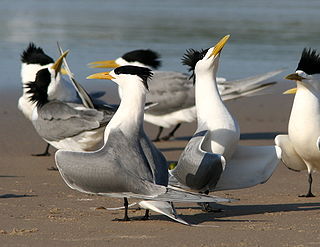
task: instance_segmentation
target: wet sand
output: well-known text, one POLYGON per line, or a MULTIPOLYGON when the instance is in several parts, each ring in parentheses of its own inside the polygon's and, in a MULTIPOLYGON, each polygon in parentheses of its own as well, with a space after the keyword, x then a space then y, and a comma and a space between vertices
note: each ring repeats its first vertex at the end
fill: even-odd
MULTIPOLYGON (((183 219, 201 227, 190 227, 179 224, 164 216, 151 212, 151 221, 137 221, 145 212, 133 207, 129 212, 131 222, 117 222, 112 219, 123 217, 123 211, 107 211, 106 207, 118 207, 122 205, 122 200, 98 196, 87 195, 70 189, 64 182, 57 171, 49 171, 48 168, 54 166, 54 157, 33 157, 29 154, 42 151, 46 145, 33 130, 32 124, 25 119, 15 106, 20 92, 0 92, 0 144, 0 236, 1 246, 132 246, 215 246, 219 247, 256 246, 320 246, 320 174, 314 174, 313 191, 317 197, 313 198, 299 198, 298 195, 307 192, 307 172, 298 173, 289 170, 281 163, 267 183, 246 189, 218 192, 213 194, 239 200, 232 203, 215 205, 223 212, 205 213, 195 204, 177 204, 177 210, 183 219)), ((273 137, 278 133, 285 133, 293 97, 278 94, 235 100, 228 103, 230 111, 237 117, 241 127, 243 145, 266 145, 273 144, 273 137)), ((169 161, 176 161, 185 146, 187 139, 195 129, 195 124, 185 124, 177 133, 177 140, 157 144, 169 161)), ((146 123, 147 132, 154 138, 157 128, 146 123)), ((288 84, 282 84, 277 89, 286 88, 288 84)))

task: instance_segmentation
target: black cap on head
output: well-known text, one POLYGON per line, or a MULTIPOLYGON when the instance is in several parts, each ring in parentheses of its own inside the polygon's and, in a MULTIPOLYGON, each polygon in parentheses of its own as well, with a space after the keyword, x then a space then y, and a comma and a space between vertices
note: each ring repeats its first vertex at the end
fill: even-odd
POLYGON ((54 63, 54 60, 50 57, 44 53, 43 49, 39 47, 36 47, 35 44, 31 42, 27 48, 22 52, 21 57, 21 61, 22 63, 31 64, 40 64, 41 66, 46 65, 52 63, 54 63))
POLYGON ((301 70, 308 74, 309 75, 315 74, 319 74, 320 72, 320 54, 317 54, 317 51, 314 49, 308 48, 310 49, 304 48, 298 66, 296 70, 301 70))
POLYGON ((144 85, 149 90, 147 82, 149 78, 150 79, 151 79, 153 75, 152 71, 148 68, 136 66, 128 65, 126 66, 122 66, 115 69, 114 68, 114 73, 118 75, 121 74, 125 74, 136 75, 140 77, 144 85))
POLYGON ((31 102, 37 103, 36 104, 39 108, 48 102, 48 95, 47 93, 48 87, 51 81, 51 75, 48 69, 47 68, 45 69, 39 70, 36 75, 35 81, 27 83, 25 87, 26 88, 28 89, 27 94, 30 94, 29 98, 31 102))
POLYGON ((146 50, 136 50, 126 53, 122 56, 122 58, 129 62, 139 62, 143 64, 153 68, 156 69, 161 65, 160 56, 159 54, 154 51, 148 49, 146 50))

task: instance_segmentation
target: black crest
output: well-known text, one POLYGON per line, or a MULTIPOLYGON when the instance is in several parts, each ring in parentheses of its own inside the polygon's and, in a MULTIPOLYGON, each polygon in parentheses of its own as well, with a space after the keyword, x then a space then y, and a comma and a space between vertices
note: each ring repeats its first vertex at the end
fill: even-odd
POLYGON ((28 89, 27 94, 30 94, 29 98, 31 102, 36 103, 37 107, 41 107, 44 105, 48 102, 48 97, 47 90, 49 85, 51 81, 51 75, 48 69, 42 69, 37 72, 35 81, 27 83, 25 87, 26 88, 28 89))
POLYGON ((196 64, 199 60, 203 59, 209 49, 202 49, 199 51, 192 49, 188 49, 182 58, 182 64, 185 65, 189 67, 188 70, 188 71, 193 73, 192 74, 189 79, 193 78, 195 81, 195 76, 194 72, 196 64))
POLYGON ((24 50, 21 55, 21 61, 22 63, 31 64, 35 64, 46 65, 52 63, 54 63, 54 60, 50 57, 44 53, 43 49, 39 47, 36 47, 34 43, 30 42, 28 48, 24 50))
POLYGON ((149 89, 147 83, 148 79, 151 79, 153 75, 152 71, 148 68, 136 66, 128 65, 127 66, 123 66, 119 67, 114 70, 114 73, 118 75, 121 74, 125 74, 136 75, 140 77, 141 78, 144 85, 148 90, 149 89))
POLYGON ((317 54, 317 51, 314 49, 308 48, 310 49, 304 48, 298 66, 296 70, 301 70, 310 75, 315 74, 319 74, 320 72, 320 54, 317 54))
POLYGON ((122 58, 129 62, 139 62, 143 64, 153 68, 156 69, 161 65, 160 56, 159 54, 154 51, 147 49, 149 50, 135 50, 127 53, 122 56, 122 58))

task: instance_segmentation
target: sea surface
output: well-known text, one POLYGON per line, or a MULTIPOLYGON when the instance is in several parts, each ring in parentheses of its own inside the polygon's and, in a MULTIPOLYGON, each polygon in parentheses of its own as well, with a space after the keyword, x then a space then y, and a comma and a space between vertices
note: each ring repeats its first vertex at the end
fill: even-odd
POLYGON ((303 47, 309 47, 320 49, 320 0, 303 1, 299 0, 270 0, 266 1, 256 0, 220 0, 216 1, 210 0, 155 0, 57 0, 53 1, 43 0, 1 0, 0 15, 0 90, 13 89, 21 90, 20 69, 20 54, 31 41, 42 47, 51 57, 58 58, 56 41, 59 41, 64 49, 71 49, 68 57, 69 65, 79 81, 88 88, 99 83, 105 83, 107 89, 110 83, 87 80, 84 78, 90 74, 101 70, 88 68, 87 63, 93 61, 117 58, 126 52, 134 49, 147 48, 154 49, 162 55, 162 70, 170 70, 186 72, 186 68, 181 65, 181 58, 187 48, 197 49, 210 47, 226 34, 230 34, 231 38, 222 53, 219 71, 219 75, 231 79, 235 79, 270 71, 281 68, 287 69, 278 78, 295 71, 303 47))

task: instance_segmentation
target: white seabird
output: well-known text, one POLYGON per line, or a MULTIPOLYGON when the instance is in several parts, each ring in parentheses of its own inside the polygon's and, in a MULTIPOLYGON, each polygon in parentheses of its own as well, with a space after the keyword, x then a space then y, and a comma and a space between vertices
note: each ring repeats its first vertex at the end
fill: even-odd
POLYGON ((61 79, 60 72, 64 57, 69 53, 65 51, 51 67, 39 70, 36 74, 35 80, 26 84, 26 95, 28 95, 31 102, 35 104, 32 116, 32 122, 38 134, 51 145, 58 149, 63 149, 77 151, 83 151, 96 150, 102 141, 104 128, 112 117, 116 109, 108 106, 101 105, 96 108, 90 108, 81 103, 69 103, 60 100, 60 95, 54 90, 61 79))
POLYGON ((224 104, 218 89, 216 81, 216 75, 219 62, 220 53, 230 36, 225 36, 217 45, 207 50, 202 51, 188 50, 182 62, 194 69, 195 79, 196 105, 197 111, 197 130, 187 145, 180 157, 177 166, 171 171, 170 184, 190 189, 207 194, 211 191, 238 189, 249 187, 266 182, 277 166, 279 162, 277 155, 275 146, 240 146, 239 143, 240 130, 237 122, 230 113, 224 104))
POLYGON ((109 73, 107 72, 95 74, 88 77, 90 79, 111 79, 122 88, 123 96, 119 108, 107 126, 104 133, 104 144, 101 149, 93 152, 75 152, 58 150, 56 154, 56 163, 61 175, 68 186, 81 192, 107 196, 125 198, 125 215, 124 220, 129 220, 127 212, 128 208, 128 202, 126 198, 136 198, 145 200, 139 203, 141 207, 159 212, 183 224, 189 224, 177 216, 172 204, 167 202, 229 201, 225 199, 214 197, 208 197, 168 187, 168 166, 165 158, 147 137, 143 128, 143 122, 144 108, 147 90, 147 81, 152 75, 151 69, 134 66, 123 66, 113 70, 109 73))
MULTIPOLYGON (((21 57, 21 76, 23 89, 23 93, 18 102, 18 107, 27 119, 32 120, 32 113, 36 105, 35 103, 31 102, 27 90, 26 85, 31 82, 35 81, 36 75, 39 70, 49 68, 53 66, 54 60, 44 52, 42 48, 38 47, 33 43, 30 43, 26 49, 22 52, 21 57)), ((82 103, 90 108, 94 108, 90 96, 91 96, 94 102, 100 103, 97 98, 101 96, 101 92, 91 94, 88 96, 86 92, 83 92, 81 85, 76 82, 73 78, 69 78, 74 81, 68 81, 59 75, 59 80, 55 80, 50 86, 50 93, 53 98, 63 102, 74 103, 82 103), (79 89, 83 95, 78 94, 79 89)), ((49 144, 48 144, 44 153, 34 155, 37 156, 45 156, 50 155, 49 150, 49 144)), ((66 60, 65 62, 65 66, 67 66, 66 60)))
POLYGON ((320 151, 319 147, 320 127, 320 54, 315 50, 307 49, 305 48, 302 53, 296 72, 287 76, 286 79, 293 80, 297 82, 297 88, 290 116, 288 127, 288 135, 279 135, 275 138, 275 142, 282 150, 281 161, 290 169, 295 171, 308 170, 308 182, 309 186, 307 194, 300 196, 307 197, 315 197, 311 190, 312 184, 312 173, 315 171, 320 171, 320 151))
MULTIPOLYGON (((151 50, 135 50, 125 54, 121 57, 114 60, 92 62, 88 66, 95 68, 102 68, 109 67, 113 68, 125 65, 137 65, 154 69, 154 75, 149 84, 150 92, 147 96, 146 102, 153 102, 158 104, 145 112, 145 121, 160 127, 154 141, 167 140, 173 137, 177 129, 185 122, 189 123, 196 120, 195 93, 192 79, 191 81, 188 74, 171 71, 161 71, 157 70, 161 64, 160 57, 157 53, 151 50), (162 132, 164 128, 170 128, 174 127, 167 136, 160 138, 162 132)), ((265 88, 275 84, 275 82, 261 82, 282 72, 282 69, 255 76, 232 81, 228 81, 224 78, 217 78, 218 88, 223 100, 228 100, 251 95, 256 95, 256 92, 260 91, 265 88)), ((120 90, 119 94, 121 98, 120 90)))

